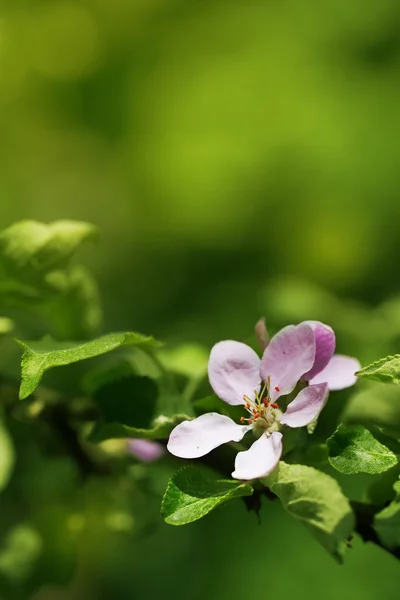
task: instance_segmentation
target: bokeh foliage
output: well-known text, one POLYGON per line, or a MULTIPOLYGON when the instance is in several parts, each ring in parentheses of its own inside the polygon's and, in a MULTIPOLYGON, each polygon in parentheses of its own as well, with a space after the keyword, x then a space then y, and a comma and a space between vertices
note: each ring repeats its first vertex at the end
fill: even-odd
MULTIPOLYGON (((397 140, 399 127, 400 6, 396 2, 243 2, 239 0, 3 0, 0 8, 0 230, 20 219, 93 221, 103 233, 96 249, 81 250, 79 262, 90 267, 103 290, 105 331, 145 331, 169 342, 196 341, 208 346, 220 338, 247 339, 255 322, 264 313, 272 332, 284 324, 305 318, 323 319, 336 329, 340 351, 356 355, 365 364, 400 349, 400 287, 396 257, 400 254, 397 140)), ((79 539, 79 573, 65 593, 52 589, 38 594, 38 598, 247 597, 250 585, 255 598, 273 593, 321 598, 395 599, 399 567, 377 549, 356 545, 339 577, 337 570, 297 525, 289 522, 274 502, 261 510, 263 524, 260 528, 239 502, 179 532, 164 525, 158 515, 159 497, 173 468, 169 462, 142 473, 142 485, 137 489, 129 478, 118 489, 111 489, 100 478, 76 489, 76 465, 66 458, 59 439, 46 430, 36 437, 22 421, 9 425, 17 450, 18 477, 4 493, 1 531, 6 533, 12 523, 23 523, 8 537, 4 536, 0 573, 17 556, 15 578, 34 588, 28 557, 36 555, 47 535, 54 545, 42 555, 42 572, 51 573, 54 584, 67 581, 75 561, 72 541, 79 539), (243 556, 243 547, 260 556, 271 577, 250 577, 243 556), (295 577, 279 577, 283 556, 293 568, 295 577)), ((37 339, 49 332, 59 339, 92 337, 102 318, 94 282, 83 289, 82 267, 75 265, 68 278, 69 294, 46 300, 52 304, 29 313, 5 307, 2 315, 14 320, 14 333, 23 339, 37 339), (82 312, 89 298, 96 311, 82 324, 67 319, 72 302, 82 312)), ((0 370, 19 374, 19 351, 8 335, 13 326, 10 320, 0 320, 0 370)), ((82 370, 50 372, 47 384, 76 394, 82 370)), ((336 395, 320 424, 321 436, 332 435, 338 414, 343 410, 348 393, 336 395)), ((367 394, 375 395, 370 386, 355 396, 345 410, 359 415, 367 394)), ((398 404, 388 402, 389 418, 398 418, 398 404)), ((141 357, 143 374, 151 368, 141 357)))

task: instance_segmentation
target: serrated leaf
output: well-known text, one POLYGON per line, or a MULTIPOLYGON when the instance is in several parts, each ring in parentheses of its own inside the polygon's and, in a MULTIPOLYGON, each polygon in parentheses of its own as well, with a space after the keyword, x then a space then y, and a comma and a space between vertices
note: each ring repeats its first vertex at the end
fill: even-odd
POLYGON ((400 384, 400 354, 395 354, 397 355, 388 356, 377 361, 363 368, 355 374, 359 377, 366 377, 375 381, 388 383, 393 383, 400 384))
POLYGON ((351 534, 355 525, 354 516, 348 500, 342 492, 336 480, 326 474, 311 467, 280 462, 278 468, 270 475, 262 480, 280 499, 285 509, 295 518, 299 520, 308 528, 310 532, 337 560, 342 561, 346 541, 351 534))
POLYGON ((167 523, 173 525, 184 525, 199 519, 221 504, 234 498, 253 495, 253 487, 246 483, 233 480, 220 479, 219 475, 210 469, 196 466, 189 466, 181 469, 171 478, 164 495, 161 507, 161 513, 167 523))
POLYGON ((133 332, 125 333, 112 333, 88 342, 58 342, 46 337, 38 342, 24 342, 17 340, 24 350, 22 361, 22 379, 19 397, 23 399, 30 395, 38 386, 45 371, 54 367, 67 365, 104 354, 122 346, 134 345, 143 348, 152 349, 162 345, 152 337, 133 332))
POLYGON ((400 438, 400 389, 396 386, 390 386, 383 384, 370 384, 369 388, 353 394, 349 400, 342 416, 342 421, 346 423, 361 424, 369 428, 373 426, 382 428, 385 433, 395 438, 400 438))
POLYGON ((361 425, 345 425, 341 424, 327 441, 327 445, 329 452, 329 462, 338 471, 345 474, 352 474, 361 473, 378 474, 386 471, 397 464, 398 460, 395 454, 388 448, 379 442, 368 429, 361 425))
POLYGON ((396 495, 395 499, 385 508, 374 516, 374 527, 383 545, 389 549, 400 547, 400 481, 398 481, 393 485, 396 495))
POLYGON ((132 427, 119 423, 97 423, 89 438, 91 442, 96 443, 111 439, 132 438, 154 439, 163 440, 168 438, 173 428, 190 417, 183 414, 179 414, 169 417, 159 416, 151 422, 147 428, 132 427))

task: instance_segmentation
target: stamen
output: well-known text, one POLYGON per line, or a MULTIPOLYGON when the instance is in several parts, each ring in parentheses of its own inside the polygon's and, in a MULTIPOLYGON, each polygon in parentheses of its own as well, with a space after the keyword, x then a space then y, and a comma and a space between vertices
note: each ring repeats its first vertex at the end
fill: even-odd
POLYGON ((276 392, 280 392, 280 388, 277 386, 275 386, 275 388, 276 392))
POLYGON ((272 405, 271 403, 272 408, 276 409, 279 408, 277 403, 273 403, 272 405))
POLYGON ((245 418, 243 417, 244 416, 240 417, 240 422, 243 423, 245 422, 245 418))
POLYGON ((266 396, 263 400, 263 403, 265 407, 268 407, 269 406, 269 402, 267 397, 266 396))

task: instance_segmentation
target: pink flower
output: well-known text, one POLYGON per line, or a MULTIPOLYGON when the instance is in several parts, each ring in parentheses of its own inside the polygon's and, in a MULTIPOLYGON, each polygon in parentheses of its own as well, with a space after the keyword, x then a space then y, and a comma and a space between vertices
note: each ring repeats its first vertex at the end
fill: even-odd
POLYGON ((325 405, 330 390, 339 390, 353 385, 357 379, 354 374, 361 366, 357 359, 334 354, 335 346, 335 336, 333 330, 328 326, 316 321, 306 321, 296 326, 292 325, 286 327, 273 337, 260 359, 254 350, 243 343, 231 340, 219 342, 212 348, 208 365, 209 381, 216 395, 230 405, 243 405, 250 415, 247 419, 241 418, 242 424, 238 424, 228 417, 215 413, 208 413, 190 421, 184 421, 171 432, 167 448, 175 456, 188 459, 197 458, 205 455, 223 443, 240 441, 250 429, 258 437, 248 450, 239 452, 235 461, 235 469, 231 476, 237 479, 249 480, 266 476, 274 470, 282 454, 282 424, 292 428, 305 426, 316 419, 325 405), (289 404, 284 414, 276 404, 279 398, 292 392, 300 380, 308 383, 289 404))

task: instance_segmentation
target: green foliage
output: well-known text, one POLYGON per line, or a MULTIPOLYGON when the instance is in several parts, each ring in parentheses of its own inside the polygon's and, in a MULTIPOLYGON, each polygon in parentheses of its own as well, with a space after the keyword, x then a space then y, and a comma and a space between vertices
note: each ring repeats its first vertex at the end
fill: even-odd
POLYGON ((23 277, 27 281, 40 280, 44 273, 65 267, 67 262, 82 243, 86 240, 96 238, 98 234, 97 228, 90 224, 81 222, 64 220, 47 225, 34 221, 22 221, 11 226, 7 229, 0 233, 0 253, 2 270, 12 278, 14 277, 18 280, 23 277))
POLYGON ((0 336, 8 334, 13 331, 14 327, 14 324, 12 320, 8 318, 2 317, 0 317, 0 336))
POLYGON ((217 473, 208 468, 193 466, 189 466, 181 469, 174 475, 168 484, 161 506, 161 513, 167 523, 174 525, 185 525, 201 518, 218 506, 234 498, 253 495, 253 488, 249 484, 232 480, 225 480, 220 478, 217 473))
POLYGON ((377 532, 380 539, 385 547, 389 549, 400 548, 400 481, 397 481, 394 485, 394 489, 396 496, 394 500, 384 509, 375 515, 374 522, 374 527, 377 532))
POLYGON ((45 371, 56 366, 64 366, 104 354, 125 345, 138 347, 151 350, 161 345, 153 337, 131 332, 125 333, 112 333, 86 343, 61 343, 47 337, 39 342, 24 342, 17 340, 24 350, 22 361, 22 381, 20 389, 20 398, 23 399, 30 395, 38 386, 45 371))
POLYGON ((183 344, 175 348, 170 348, 162 349, 159 353, 159 359, 166 369, 185 376, 189 379, 201 379, 206 375, 209 352, 203 347, 198 344, 183 344))
POLYGON ((41 312, 48 317, 57 336, 63 339, 85 339, 95 336, 101 328, 103 317, 99 292, 96 282, 87 269, 79 265, 74 265, 66 271, 53 272, 51 278, 48 276, 47 281, 51 280, 55 293, 48 296, 41 312))
POLYGON ((15 459, 15 454, 12 440, 7 430, 6 429, 3 421, 0 421, 0 491, 4 489, 7 485, 11 476, 14 467, 15 459))
POLYGON ((396 455, 388 448, 379 442, 370 431, 361 425, 345 425, 341 424, 327 441, 329 453, 329 462, 336 469, 342 473, 349 475, 359 473, 379 474, 395 466, 398 462, 396 455))
POLYGON ((104 423, 98 422, 90 436, 91 442, 100 442, 111 439, 138 438, 159 440, 163 440, 167 439, 173 428, 183 421, 189 419, 188 415, 182 414, 177 414, 171 417, 161 415, 152 420, 148 427, 144 428, 137 427, 133 427, 120 423, 113 422, 111 423, 104 423))
POLYGON ((351 397, 345 408, 342 417, 343 422, 353 424, 362 424, 368 428, 373 427, 380 427, 386 434, 396 438, 400 438, 400 392, 398 387, 382 384, 372 384, 366 389, 355 393, 351 397))
POLYGON ((375 476, 369 487, 365 490, 363 500, 365 502, 377 506, 383 506, 395 498, 395 492, 393 487, 395 483, 399 478, 400 474, 400 466, 399 462, 396 466, 376 477, 375 476))
POLYGON ((102 321, 102 314, 97 284, 87 270, 78 265, 69 266, 70 259, 84 242, 97 238, 97 228, 91 224, 77 221, 57 221, 48 225, 33 221, 20 221, 0 233, 0 305, 27 310, 35 313, 50 324, 53 331, 58 337, 66 339, 84 339, 98 334, 102 321))
POLYGON ((340 562, 342 561, 346 541, 352 533, 355 524, 353 512, 347 499, 334 479, 327 475, 311 467, 280 462, 277 469, 263 481, 280 499, 285 509, 294 517, 302 522, 316 539, 340 562))
MULTIPOLYGON (((0 575, 4 582, 9 588, 13 589, 22 587, 33 573, 38 556, 42 549, 43 542, 41 537, 37 530, 27 524, 21 523, 9 532, 3 542, 0 552, 0 575)), ((2 586, 0 582, 0 590, 2 586)))
MULTIPOLYGON (((170 477, 173 460, 159 460, 148 469, 144 457, 132 460, 126 439, 157 440, 157 449, 165 445, 172 430, 182 421, 213 411, 227 416, 239 423, 244 407, 228 405, 211 393, 207 378, 208 348, 196 342, 167 347, 150 336, 132 332, 112 333, 98 337, 102 322, 101 302, 95 280, 84 267, 69 262, 82 243, 97 236, 96 228, 83 222, 59 221, 48 225, 26 220, 0 232, 0 303, 13 318, 0 318, 2 348, 18 349, 6 335, 13 331, 25 337, 25 325, 33 317, 27 329, 39 338, 44 330, 50 333, 39 341, 16 341, 23 349, 19 398, 24 399, 36 392, 26 403, 18 404, 16 387, 12 377, 0 382, 0 397, 8 427, 0 420, 0 490, 5 498, 23 497, 22 511, 30 518, 9 528, 0 552, 0 593, 19 600, 46 584, 64 585, 75 571, 77 535, 87 526, 97 530, 99 525, 116 535, 145 533, 154 523, 147 516, 149 497, 159 498, 166 488, 160 512, 168 525, 184 525, 197 520, 231 499, 254 495, 246 504, 258 510, 260 499, 275 493, 290 514, 305 525, 313 536, 340 562, 356 522, 349 501, 334 478, 324 472, 359 473, 378 474, 362 498, 372 520, 376 511, 374 526, 384 546, 391 551, 398 544, 398 484, 398 456, 400 452, 400 397, 394 386, 374 385, 351 396, 343 414, 343 422, 325 443, 323 415, 313 437, 316 422, 305 428, 283 430, 283 460, 271 475, 253 484, 228 478, 236 451, 246 449, 246 443, 224 445, 209 456, 210 466, 188 464, 170 477), (102 358, 78 368, 80 385, 67 386, 68 393, 40 386, 43 375, 54 367, 65 366, 98 357, 102 358), (87 494, 102 506, 95 520, 84 511, 87 494), (14 443, 26 448, 26 453, 21 452, 14 472, 14 443), (99 500, 97 490, 103 489, 104 499, 99 500)), ((359 324, 367 319, 367 312, 357 321, 355 308, 341 303, 316 286, 296 286, 298 297, 294 304, 288 286, 278 287, 268 298, 275 314, 291 313, 307 318, 310 304, 321 319, 339 313, 344 324, 341 330, 354 337, 359 324)), ((385 318, 375 316, 376 333, 385 318)))
POLYGON ((157 403, 158 392, 158 388, 155 382, 149 378, 132 375, 116 381, 111 382, 101 387, 94 395, 95 400, 101 411, 101 416, 106 423, 111 423, 115 422, 124 425, 141 429, 145 429, 149 427, 153 419, 157 403))
POLYGON ((365 367, 356 373, 359 377, 365 377, 378 382, 393 383, 400 384, 400 355, 397 354, 392 356, 388 356, 377 361, 365 367))

